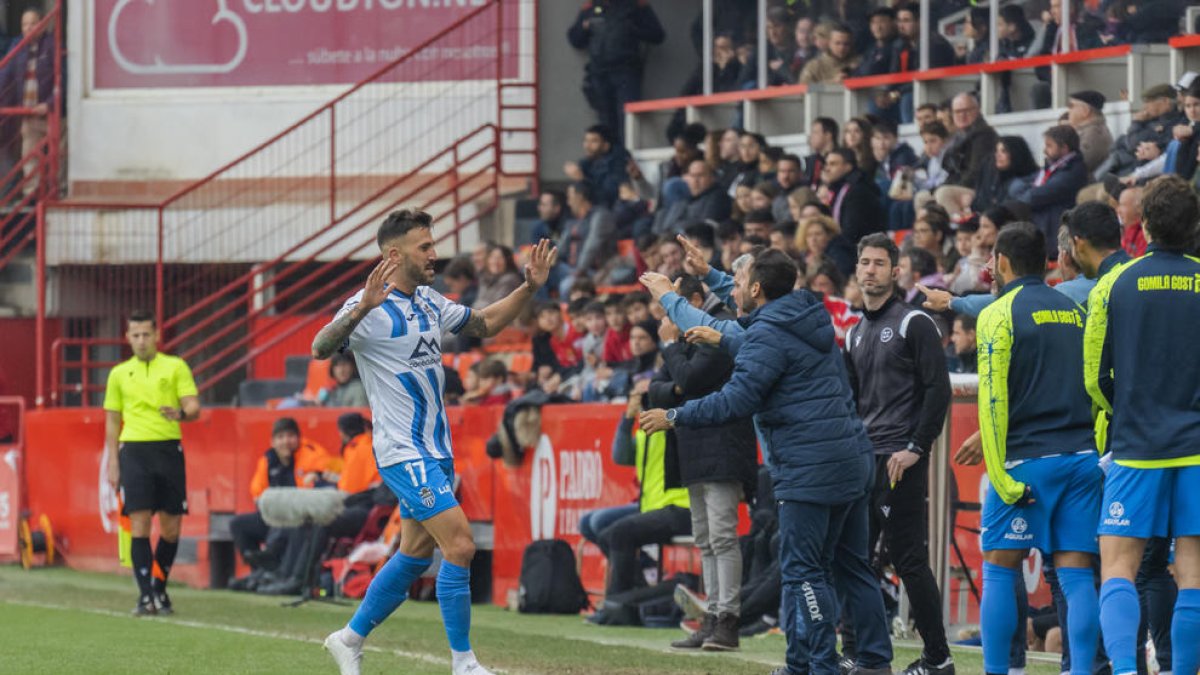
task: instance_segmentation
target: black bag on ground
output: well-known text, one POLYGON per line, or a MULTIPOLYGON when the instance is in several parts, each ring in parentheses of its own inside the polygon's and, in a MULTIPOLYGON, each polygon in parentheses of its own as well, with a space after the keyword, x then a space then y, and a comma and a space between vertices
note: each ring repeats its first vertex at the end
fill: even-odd
POLYGON ((588 597, 578 575, 573 551, 568 543, 559 539, 533 541, 523 553, 519 582, 519 612, 524 613, 575 614, 589 607, 588 597))

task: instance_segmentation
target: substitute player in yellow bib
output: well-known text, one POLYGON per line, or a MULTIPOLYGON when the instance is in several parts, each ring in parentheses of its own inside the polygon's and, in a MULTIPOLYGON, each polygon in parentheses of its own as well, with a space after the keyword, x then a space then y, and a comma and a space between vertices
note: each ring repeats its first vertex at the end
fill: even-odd
POLYGON ((140 597, 133 613, 139 616, 174 613, 166 591, 167 579, 177 551, 182 517, 187 511, 186 477, 180 423, 198 419, 200 412, 198 393, 191 371, 183 359, 157 352, 159 334, 154 316, 148 312, 135 312, 128 319, 126 336, 133 351, 133 357, 115 366, 109 374, 104 404, 106 415, 105 445, 108 458, 107 472, 110 483, 121 492, 124 514, 130 517, 132 539, 130 553, 140 597), (152 517, 158 513, 161 537, 153 551, 150 545, 152 517))

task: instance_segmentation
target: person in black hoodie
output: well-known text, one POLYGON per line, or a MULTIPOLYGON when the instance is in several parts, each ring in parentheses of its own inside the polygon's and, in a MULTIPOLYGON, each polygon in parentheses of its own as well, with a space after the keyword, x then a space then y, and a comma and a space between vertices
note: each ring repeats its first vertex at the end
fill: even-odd
POLYGON ((997 141, 995 153, 991 162, 985 163, 976 192, 972 201, 972 212, 982 213, 994 206, 1009 200, 1015 183, 1027 179, 1030 183, 1038 170, 1038 166, 1025 140, 1019 136, 1003 136, 997 141))
MULTIPOLYGON (((886 220, 882 210, 879 190, 872 178, 863 175, 858 169, 854 151, 847 148, 839 148, 828 153, 822 175, 824 185, 818 195, 823 195, 841 229, 836 245, 849 245, 852 249, 862 237, 870 233, 886 231, 886 220)), ((848 276, 854 269, 850 268, 838 270, 848 276)))
MULTIPOLYGON (((691 507, 693 536, 702 556, 702 571, 709 602, 700 629, 687 638, 671 643, 676 648, 719 650, 738 648, 742 559, 737 533, 738 504, 752 496, 755 483, 757 449, 752 420, 747 417, 710 427, 680 428, 675 432, 681 483, 688 488, 691 507)), ((649 386, 649 404, 655 408, 671 408, 721 389, 732 373, 733 357, 714 346, 690 344, 680 339, 678 326, 665 318, 659 328, 664 363, 649 386)), ((704 307, 706 294, 699 278, 685 275, 677 280, 674 290, 696 308, 704 307)), ((656 285, 648 287, 657 299, 673 288, 665 277, 654 274, 656 285)), ((734 319, 733 314, 721 303, 708 310, 709 314, 720 319, 734 319)))

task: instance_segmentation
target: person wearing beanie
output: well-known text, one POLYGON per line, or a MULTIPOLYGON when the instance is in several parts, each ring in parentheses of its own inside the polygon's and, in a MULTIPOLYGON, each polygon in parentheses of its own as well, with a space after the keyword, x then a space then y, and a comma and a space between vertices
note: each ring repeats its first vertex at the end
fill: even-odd
POLYGON ((1087 171, 1091 174, 1103 163, 1111 151, 1113 139, 1102 111, 1107 99, 1099 92, 1091 89, 1072 93, 1068 98, 1067 122, 1078 134, 1080 142, 1080 151, 1087 171))

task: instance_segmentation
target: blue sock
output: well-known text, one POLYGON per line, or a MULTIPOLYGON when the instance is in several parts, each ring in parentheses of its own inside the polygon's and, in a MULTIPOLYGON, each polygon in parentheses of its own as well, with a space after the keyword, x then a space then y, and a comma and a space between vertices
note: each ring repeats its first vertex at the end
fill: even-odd
POLYGON ((469 568, 458 566, 443 560, 437 579, 437 597, 450 647, 454 652, 466 652, 471 650, 469 638, 471 617, 470 576, 469 568))
POLYGON ((1009 659, 1011 643, 1016 629, 1017 613, 1016 586, 1021 578, 1018 570, 983 562, 983 591, 980 614, 981 620, 981 632, 985 672, 991 674, 1006 674, 1009 670, 1009 659))
POLYGON ((1135 585, 1130 579, 1114 578, 1103 583, 1100 594, 1100 620, 1106 652, 1111 660, 1113 675, 1129 675, 1137 672, 1137 663, 1140 651, 1137 647, 1137 631, 1140 619, 1140 608, 1135 585))
POLYGON ((1066 601, 1067 617, 1067 636, 1070 646, 1072 675, 1090 675, 1098 644, 1099 634, 1099 611, 1094 575, 1091 568, 1074 568, 1058 567, 1057 572, 1060 585, 1066 601))
POLYGON ((1171 629, 1172 655, 1172 671, 1177 675, 1185 673, 1196 673, 1200 668, 1200 589, 1179 589, 1171 629))
POLYGON ((350 629, 359 635, 366 636, 400 606, 406 600, 409 587, 431 564, 432 558, 416 558, 398 553, 383 566, 372 580, 362 602, 349 623, 350 629))

